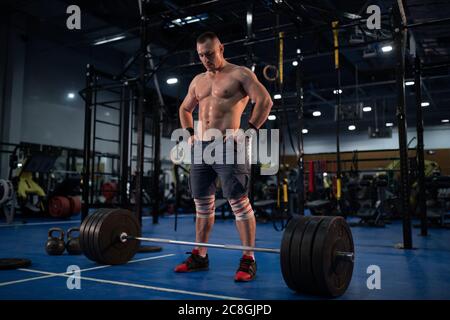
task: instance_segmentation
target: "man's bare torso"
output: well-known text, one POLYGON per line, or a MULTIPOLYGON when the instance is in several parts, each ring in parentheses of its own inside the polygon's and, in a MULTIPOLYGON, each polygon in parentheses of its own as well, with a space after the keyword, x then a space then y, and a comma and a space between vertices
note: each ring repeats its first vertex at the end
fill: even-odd
POLYGON ((243 76, 241 71, 243 67, 228 63, 220 72, 206 72, 196 76, 194 92, 199 105, 199 118, 200 124, 198 128, 201 137, 203 132, 211 127, 219 130, 226 135, 226 129, 239 129, 241 117, 249 99, 247 94, 242 87, 241 82, 243 76))

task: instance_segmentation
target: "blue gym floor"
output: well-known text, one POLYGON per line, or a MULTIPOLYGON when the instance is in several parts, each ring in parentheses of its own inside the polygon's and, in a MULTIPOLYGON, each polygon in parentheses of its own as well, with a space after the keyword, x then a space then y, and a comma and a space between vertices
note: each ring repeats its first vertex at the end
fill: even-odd
MULTIPOLYGON (((60 221, 37 219, 28 219, 24 225, 20 220, 13 225, 0 224, 0 257, 19 257, 32 259, 32 266, 24 269, 0 271, 0 299, 132 299, 136 300, 157 299, 254 299, 263 300, 282 299, 286 300, 321 299, 317 297, 296 294, 285 285, 280 271, 279 254, 257 253, 258 273, 256 279, 249 283, 234 283, 233 276, 242 254, 238 251, 209 249, 210 271, 175 275, 173 267, 186 258, 189 247, 169 245, 163 245, 163 250, 156 253, 138 253, 129 264, 118 266, 100 266, 83 256, 48 256, 44 248, 49 227, 57 226, 66 229, 79 225, 79 220, 60 221), (69 290, 66 284, 68 277, 64 274, 70 264, 81 267, 81 289, 69 290)), ((413 228, 413 243, 416 250, 403 250, 394 248, 395 244, 402 242, 401 222, 395 222, 383 228, 352 227, 356 251, 355 266, 352 281, 347 291, 340 299, 450 299, 450 230, 440 229, 429 229, 429 236, 425 238, 418 235, 419 229, 413 228), (366 283, 369 276, 367 269, 372 264, 381 268, 381 289, 369 290, 366 283)), ((158 225, 152 225, 150 217, 144 217, 143 236, 195 241, 194 221, 191 215, 178 218, 178 231, 174 232, 174 218, 162 217, 158 225)), ((240 244, 233 220, 217 220, 210 239, 211 243, 240 244)), ((279 248, 282 233, 275 231, 271 223, 257 223, 257 246, 279 248)))

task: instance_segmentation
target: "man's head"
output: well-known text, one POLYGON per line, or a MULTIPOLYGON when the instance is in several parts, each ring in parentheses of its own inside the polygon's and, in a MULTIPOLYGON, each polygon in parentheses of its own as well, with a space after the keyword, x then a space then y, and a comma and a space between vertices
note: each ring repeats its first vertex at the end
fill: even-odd
POLYGON ((224 60, 223 54, 224 50, 224 46, 223 46, 215 33, 211 32, 206 32, 197 37, 197 50, 199 57, 205 68, 209 71, 214 71, 218 69, 222 64, 224 60))

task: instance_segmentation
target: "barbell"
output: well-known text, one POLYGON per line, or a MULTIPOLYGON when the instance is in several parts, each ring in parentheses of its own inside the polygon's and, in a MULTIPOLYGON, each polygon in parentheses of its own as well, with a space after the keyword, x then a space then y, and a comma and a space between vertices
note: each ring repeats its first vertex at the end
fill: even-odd
POLYGON ((80 227, 80 247, 86 257, 100 264, 115 265, 128 263, 138 251, 140 246, 140 241, 180 245, 194 246, 233 250, 251 251, 280 254, 280 263, 283 278, 289 288, 297 292, 335 297, 342 295, 348 287, 352 276, 354 260, 354 246, 351 231, 344 218, 333 216, 316 216, 310 217, 300 216, 289 221, 282 237, 281 249, 252 247, 228 244, 217 244, 142 237, 140 224, 135 215, 127 210, 117 208, 115 209, 101 209, 85 218, 80 227))

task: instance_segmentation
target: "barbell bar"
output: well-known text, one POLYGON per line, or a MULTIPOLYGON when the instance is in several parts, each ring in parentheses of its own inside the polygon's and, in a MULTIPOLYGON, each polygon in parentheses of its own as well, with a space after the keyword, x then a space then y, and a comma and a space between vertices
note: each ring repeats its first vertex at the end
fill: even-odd
POLYGON ((355 255, 352 235, 349 227, 344 218, 333 216, 300 216, 290 220, 282 236, 281 249, 256 247, 226 244, 216 244, 147 237, 142 237, 140 224, 135 214, 125 209, 115 208, 113 209, 100 209, 83 220, 80 229, 80 246, 86 257, 101 264, 114 265, 128 263, 138 251, 141 241, 189 246, 195 246, 222 249, 275 253, 280 254, 280 263, 282 275, 288 287, 297 292, 336 297, 342 295, 349 286, 352 275, 355 255))
MULTIPOLYGON (((159 243, 163 243, 176 245, 193 246, 213 248, 232 250, 249 251, 271 253, 280 254, 282 250, 273 248, 264 248, 247 246, 226 244, 217 244, 198 242, 194 242, 175 240, 160 238, 151 238, 130 236, 124 232, 120 236, 120 241, 125 242, 128 240, 136 240, 148 242, 159 243)), ((354 252, 349 252, 335 251, 335 257, 354 262, 354 252)))

